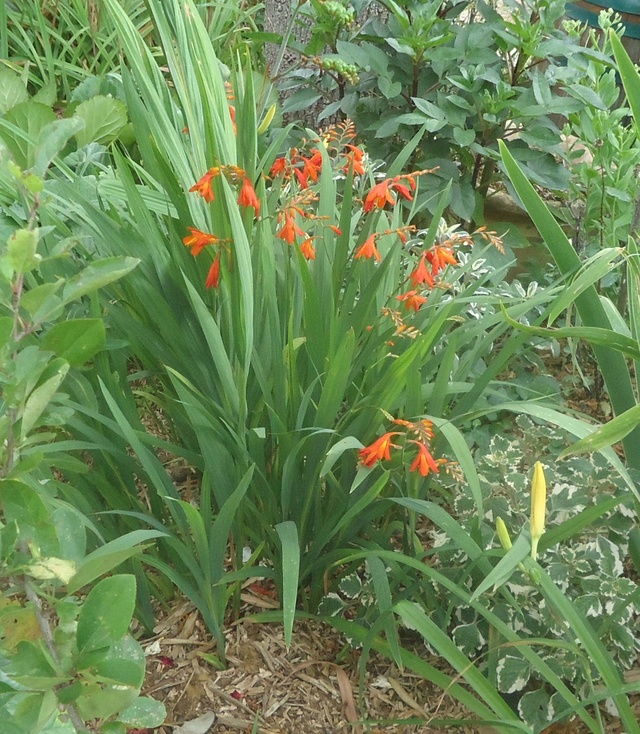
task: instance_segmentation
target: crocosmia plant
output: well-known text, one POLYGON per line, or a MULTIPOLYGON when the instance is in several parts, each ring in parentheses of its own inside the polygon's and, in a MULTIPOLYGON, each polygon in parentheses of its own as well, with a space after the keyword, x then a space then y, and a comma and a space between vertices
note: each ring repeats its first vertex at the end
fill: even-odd
MULTIPOLYGON (((183 568, 183 588, 210 619, 223 620, 230 593, 223 581, 228 570, 227 547, 208 518, 222 521, 233 543, 232 569, 244 575, 242 549, 251 548, 252 574, 274 577, 283 598, 286 619, 291 622, 298 592, 311 610, 343 573, 329 567, 345 548, 372 538, 384 548, 390 544, 390 525, 407 514, 386 498, 399 495, 423 496, 448 457, 455 462, 464 442, 447 452, 457 427, 439 428, 450 413, 456 380, 470 402, 484 390, 475 370, 505 327, 494 318, 499 299, 488 298, 484 286, 502 273, 483 265, 482 251, 500 248, 500 238, 483 228, 469 234, 441 220, 450 195, 446 186, 435 200, 424 192, 435 171, 406 167, 424 132, 415 136, 396 160, 384 165, 371 159, 349 120, 316 133, 276 128, 268 92, 257 94, 255 76, 238 62, 229 76, 218 62, 197 12, 150 3, 166 56, 167 72, 148 74, 157 64, 116 2, 109 2, 131 70, 125 81, 129 110, 145 165, 145 186, 136 185, 137 163, 123 159, 119 166, 126 197, 118 213, 98 217, 87 200, 79 221, 98 251, 116 255, 127 251, 132 235, 146 243, 136 277, 121 284, 110 306, 113 328, 162 386, 164 411, 202 478, 198 511, 185 510, 199 544, 192 549, 200 567, 183 568), (492 315, 486 325, 474 315, 474 308, 492 315)), ((170 525, 176 518, 173 504, 162 519, 170 525)))

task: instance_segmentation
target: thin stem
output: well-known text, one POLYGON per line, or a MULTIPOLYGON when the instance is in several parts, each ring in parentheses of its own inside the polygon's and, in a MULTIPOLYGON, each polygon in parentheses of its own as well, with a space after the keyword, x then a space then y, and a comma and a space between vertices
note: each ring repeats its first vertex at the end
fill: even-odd
MULTIPOLYGON (((43 611, 42 603, 35 590, 31 582, 27 577, 23 577, 22 586, 27 599, 33 604, 40 631, 45 645, 51 657, 58 667, 60 664, 60 657, 54 639, 52 630, 48 620, 43 611)), ((64 704, 62 707, 66 713, 77 732, 86 732, 87 730, 82 719, 72 704, 64 704)))
MULTIPOLYGON (((627 310, 628 304, 628 264, 626 259, 622 267, 622 271, 621 282, 618 297, 617 307, 620 314, 624 316, 627 310)), ((640 189, 636 196, 634 211, 630 229, 630 236, 636 238, 640 224, 640 189)))
POLYGON ((304 5, 304 0, 299 0, 299 1, 296 7, 292 12, 288 22, 278 54, 273 68, 269 76, 273 79, 277 78, 279 70, 282 64, 293 29, 296 17, 300 8, 304 5))
MULTIPOLYGON (((16 443, 15 436, 15 424, 17 421, 17 408, 13 406, 7 410, 8 419, 7 434, 5 441, 6 451, 6 458, 5 465, 0 468, 0 477, 3 478, 11 474, 15 464, 16 443)), ((20 333, 20 318, 19 311, 20 301, 24 283, 24 276, 21 274, 17 276, 12 288, 12 299, 11 304, 13 321, 12 332, 12 338, 14 345, 14 349, 12 359, 15 364, 18 354, 16 346, 21 337, 20 333)))

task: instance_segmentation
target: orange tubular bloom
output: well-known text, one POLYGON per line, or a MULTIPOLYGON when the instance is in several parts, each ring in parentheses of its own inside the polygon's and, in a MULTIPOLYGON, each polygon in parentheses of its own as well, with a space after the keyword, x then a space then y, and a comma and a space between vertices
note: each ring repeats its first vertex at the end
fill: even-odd
POLYGON ((281 230, 275 235, 290 244, 290 245, 294 243, 296 235, 307 238, 307 234, 297 225, 294 218, 295 216, 295 209, 291 209, 291 213, 286 211, 280 214, 278 218, 280 221, 282 214, 284 217, 285 223, 281 230))
POLYGON ((312 243, 312 238, 307 238, 300 246, 300 250, 304 257, 308 260, 316 260, 316 251, 312 243))
POLYGON ((433 276, 429 271, 426 264, 427 257, 427 253, 423 253, 419 263, 415 270, 410 274, 409 278, 415 287, 426 283, 430 288, 434 288, 435 282, 433 276))
POLYGON ((410 468, 410 472, 417 471, 424 477, 427 476, 430 472, 439 473, 438 464, 431 454, 427 446, 421 442, 415 441, 410 442, 417 444, 419 451, 415 459, 410 468))
POLYGON ((363 258, 367 258, 369 259, 373 257, 379 262, 381 261, 381 256, 375 244, 375 239, 377 232, 371 235, 359 249, 355 255, 355 259, 363 258))
POLYGON ((391 442, 392 436, 399 435, 399 432, 387 432, 370 445, 364 448, 359 451, 359 457, 364 467, 371 467, 376 461, 385 459, 390 460, 390 447, 399 448, 391 442))
POLYGON ((183 239, 184 246, 191 247, 191 254, 195 257, 207 246, 211 244, 217 244, 219 240, 216 236, 191 227, 187 227, 191 234, 183 239))
POLYGON ((399 183, 399 179, 396 177, 391 185, 400 195, 408 201, 412 201, 413 197, 408 187, 403 184, 399 183))
POLYGON ((348 173, 350 168, 353 168, 354 173, 360 175, 364 175, 365 171, 363 163, 364 155, 363 151, 356 146, 347 143, 346 147, 352 152, 344 154, 347 160, 347 164, 344 168, 344 172, 348 173))
POLYGON ((427 259, 432 263, 432 273, 434 277, 449 264, 454 265, 458 264, 452 249, 436 245, 429 251, 426 254, 427 259))
POLYGON ((397 296, 396 295, 396 299, 405 303, 406 310, 410 310, 412 308, 417 312, 422 304, 426 303, 426 298, 422 296, 418 295, 416 290, 412 290, 404 294, 397 296))
POLYGON ((188 192, 197 192, 209 203, 214 201, 215 197, 212 186, 213 179, 220 174, 220 167, 213 167, 204 174, 199 181, 190 188, 188 192))
POLYGON ((395 199, 389 189, 390 186, 393 182, 387 179, 378 183, 373 187, 365 198, 364 207, 364 212, 370 212, 375 208, 382 208, 387 204, 385 203, 395 204, 395 199))
POLYGON ((304 174, 313 181, 317 183, 322 163, 322 154, 318 149, 314 149, 311 151, 313 155, 309 158, 302 157, 304 174))
POLYGON ((309 185, 308 182, 308 175, 306 171, 293 167, 293 171, 302 189, 307 189, 309 185))
POLYGON ((220 253, 218 252, 210 269, 205 283, 205 288, 209 289, 213 287, 217 289, 219 284, 220 270, 220 253))
POLYGON ((274 162, 270 170, 270 176, 275 177, 286 172, 287 166, 287 161, 285 157, 278 157, 274 162))
POLYGON ((238 199, 238 204, 247 207, 253 207, 255 210, 255 216, 259 216, 260 202, 256 194, 253 186, 249 178, 245 176, 243 182, 243 184, 238 199))

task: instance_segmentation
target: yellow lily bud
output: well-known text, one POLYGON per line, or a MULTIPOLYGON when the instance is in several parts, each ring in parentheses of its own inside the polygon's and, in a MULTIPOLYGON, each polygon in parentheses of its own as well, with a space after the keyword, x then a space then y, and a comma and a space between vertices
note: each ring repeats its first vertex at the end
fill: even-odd
POLYGON ((274 117, 276 110, 276 105, 275 103, 270 106, 265 115, 260 125, 257 130, 257 134, 261 134, 267 131, 274 117))
POLYGON ((497 517, 496 522, 496 529, 499 540, 504 550, 511 550, 512 544, 507 527, 501 517, 497 517))
POLYGON ((546 496, 546 483, 543 465, 539 461, 534 466, 533 473, 531 499, 531 506, 530 527, 532 548, 531 553, 532 558, 535 560, 537 556, 537 549, 539 540, 545 530, 546 496))

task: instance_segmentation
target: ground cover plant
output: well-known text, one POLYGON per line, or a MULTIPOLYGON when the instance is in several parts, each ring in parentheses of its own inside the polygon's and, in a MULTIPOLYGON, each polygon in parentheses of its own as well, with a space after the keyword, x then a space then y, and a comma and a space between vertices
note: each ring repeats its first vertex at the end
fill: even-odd
MULTIPOLYGON (((226 624, 237 611, 241 587, 251 582, 277 598, 281 610, 262 617, 282 621, 290 643, 297 615, 319 615, 362 649, 361 674, 372 648, 432 681, 498 731, 540 731, 576 716, 588 731, 603 733, 605 700, 630 733, 639 729, 622 671, 637 659, 636 591, 629 559, 637 545, 636 418, 637 300, 632 286, 628 307, 593 288, 626 262, 629 282, 636 277, 633 239, 624 253, 618 243, 632 220, 612 180, 598 189, 615 221, 601 247, 577 253, 517 162, 519 147, 498 142, 490 156, 526 207, 559 267, 545 284, 508 281, 512 258, 497 233, 446 221, 460 200, 459 181, 445 184, 441 167, 415 165, 434 133, 423 119, 394 154, 379 161, 348 119, 317 131, 278 126, 279 108, 244 47, 216 54, 226 28, 242 23, 242 11, 212 14, 192 3, 151 0, 144 7, 152 31, 143 30, 121 2, 103 2, 106 26, 123 50, 117 67, 68 92, 80 104, 58 120, 49 101, 28 99, 35 81, 8 69, 10 98, 0 124, 6 160, 2 205, 6 241, 3 392, 5 451, 2 503, 4 573, 14 608, 45 631, 37 642, 17 631, 3 652, 10 689, 2 692, 26 732, 61 714, 61 726, 78 730, 93 714, 94 726, 118 732, 159 721, 160 708, 135 702, 145 673, 138 645, 125 635, 133 608, 148 631, 154 624, 155 603, 170 604, 177 590, 195 605, 217 645, 208 662, 224 667, 226 624), (544 346, 567 339, 591 342, 616 417, 608 434, 567 409, 551 379, 505 380, 508 368, 540 365, 544 346), (28 524, 51 507, 83 519, 75 539, 28 524), (407 651, 403 642, 413 632, 456 670, 449 674, 407 651), (120 111, 118 131, 101 136, 102 114, 85 115, 87 102, 120 111), (121 614, 110 628, 95 610, 112 594, 121 599, 121 614), (174 477, 174 463, 195 470, 197 491, 186 493, 174 477), (39 376, 26 370, 21 394, 11 365, 25 362, 38 351, 39 376), (603 450, 603 460, 558 458, 586 448, 603 450), (28 681, 20 674, 37 657, 41 677, 28 681), (623 438, 626 462, 605 447, 623 438), (124 561, 128 571, 96 581, 124 561), (134 138, 122 138, 128 118, 134 138), (118 665, 127 678, 109 678, 118 665), (161 436, 146 430, 157 419, 161 436)), ((598 96, 614 98, 605 54, 589 54, 598 96)), ((520 17, 520 39, 558 12, 539 20, 520 17)), ((597 116, 582 92, 580 125, 597 116)), ((626 85, 636 83, 613 37, 626 85)), ((481 5, 488 25, 502 23, 481 5)))

